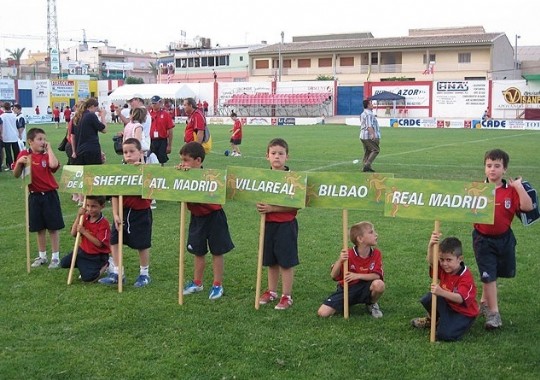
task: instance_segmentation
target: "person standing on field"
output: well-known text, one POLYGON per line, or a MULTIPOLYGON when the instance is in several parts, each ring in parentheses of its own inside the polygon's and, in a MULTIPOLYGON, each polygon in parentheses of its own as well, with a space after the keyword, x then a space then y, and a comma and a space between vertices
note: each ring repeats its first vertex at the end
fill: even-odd
POLYGON ((377 119, 373 111, 373 105, 371 100, 364 100, 363 103, 364 111, 360 117, 360 122, 361 126, 360 137, 364 150, 363 165, 363 172, 375 172, 372 167, 373 162, 380 152, 380 141, 381 135, 377 119))

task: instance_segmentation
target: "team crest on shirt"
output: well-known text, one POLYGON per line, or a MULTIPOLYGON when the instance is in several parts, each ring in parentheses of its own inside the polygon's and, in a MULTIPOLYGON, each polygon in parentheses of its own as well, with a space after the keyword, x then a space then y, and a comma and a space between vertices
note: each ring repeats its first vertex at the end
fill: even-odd
POLYGON ((369 270, 373 271, 372 270, 374 269, 375 265, 375 264, 373 261, 371 264, 370 262, 369 270))
POLYGON ((510 209, 511 207, 511 199, 509 198, 505 198, 504 204, 505 208, 506 209, 510 209))
POLYGON ((44 168, 48 167, 47 166, 47 162, 46 160, 42 160, 41 162, 41 166, 44 168))

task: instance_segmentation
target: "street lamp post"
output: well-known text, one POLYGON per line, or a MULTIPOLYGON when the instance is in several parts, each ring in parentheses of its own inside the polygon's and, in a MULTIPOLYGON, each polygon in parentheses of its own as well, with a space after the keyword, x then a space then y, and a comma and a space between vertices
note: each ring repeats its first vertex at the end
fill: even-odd
POLYGON ((278 66, 279 64, 278 71, 278 78, 279 82, 281 82, 282 72, 282 55, 281 51, 284 40, 284 33, 282 30, 281 35, 281 41, 279 45, 278 52, 278 66))
POLYGON ((514 56, 514 79, 517 79, 517 72, 519 68, 518 59, 518 49, 517 51, 518 45, 518 39, 522 37, 521 36, 516 34, 515 37, 514 56))

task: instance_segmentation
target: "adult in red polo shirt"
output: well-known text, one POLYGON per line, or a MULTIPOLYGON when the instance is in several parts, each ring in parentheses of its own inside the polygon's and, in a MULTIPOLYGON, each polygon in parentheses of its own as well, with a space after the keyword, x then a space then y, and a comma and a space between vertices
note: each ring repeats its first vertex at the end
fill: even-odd
POLYGON ((194 98, 185 98, 184 101, 184 109, 188 117, 185 130, 184 138, 184 142, 187 143, 192 141, 196 141, 202 144, 204 137, 204 133, 206 125, 206 121, 203 113, 201 109, 197 108, 197 104, 194 98))
POLYGON ((150 149, 152 153, 156 154, 158 160, 162 166, 169 160, 168 155, 171 151, 173 138, 173 133, 174 123, 169 112, 161 108, 161 98, 156 95, 151 98, 152 107, 150 111, 151 121, 150 135, 151 145, 150 149))

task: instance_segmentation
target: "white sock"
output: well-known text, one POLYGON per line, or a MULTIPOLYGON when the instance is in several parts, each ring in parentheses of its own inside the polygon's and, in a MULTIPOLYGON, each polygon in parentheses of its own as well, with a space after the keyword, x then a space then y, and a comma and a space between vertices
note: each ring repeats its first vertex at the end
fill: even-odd
POLYGON ((144 275, 148 276, 149 274, 149 266, 140 266, 140 275, 144 275))
POLYGON ((59 260, 59 252, 52 252, 52 260, 59 260))
POLYGON ((45 251, 41 252, 43 251, 39 251, 39 257, 42 258, 46 259, 47 257, 47 252, 45 251))

